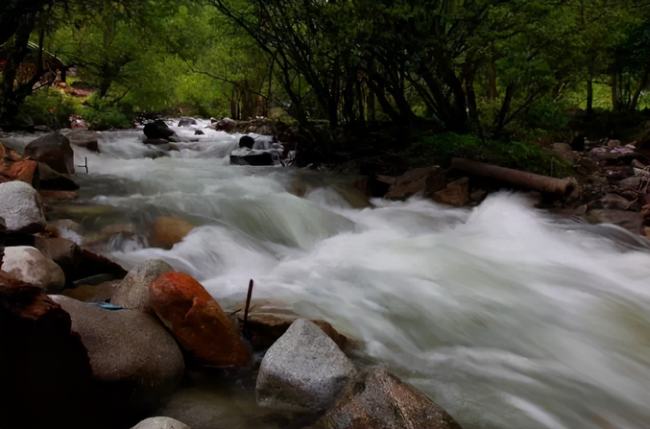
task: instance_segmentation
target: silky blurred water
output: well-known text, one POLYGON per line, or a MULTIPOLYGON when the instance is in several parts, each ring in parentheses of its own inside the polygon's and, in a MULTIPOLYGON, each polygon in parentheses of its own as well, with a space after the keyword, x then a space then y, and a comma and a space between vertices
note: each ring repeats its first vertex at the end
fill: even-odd
POLYGON ((489 197, 481 206, 471 210, 450 209, 416 197, 406 202, 372 201, 372 207, 354 208, 364 203, 344 178, 275 167, 257 168, 228 165, 228 153, 237 146, 238 136, 207 130, 205 135, 195 137, 192 129, 177 129, 177 133, 199 141, 179 144, 180 150, 164 157, 142 144, 140 130, 102 133, 99 155, 75 148, 78 165, 87 157, 90 175, 80 175, 82 202, 99 206, 95 211, 75 214, 87 228, 99 230, 111 224, 129 224, 131 233, 103 241, 103 249, 128 267, 150 258, 160 258, 200 279, 211 293, 226 304, 238 305, 244 298, 248 278, 256 281, 255 297, 274 300, 306 316, 323 318, 364 344, 363 355, 386 364, 449 411, 467 429, 577 429, 650 428, 650 254, 646 243, 614 227, 590 226, 558 219, 532 208, 524 197, 505 193, 489 197), (198 226, 171 250, 149 248, 147 227, 158 215, 176 215, 198 226))

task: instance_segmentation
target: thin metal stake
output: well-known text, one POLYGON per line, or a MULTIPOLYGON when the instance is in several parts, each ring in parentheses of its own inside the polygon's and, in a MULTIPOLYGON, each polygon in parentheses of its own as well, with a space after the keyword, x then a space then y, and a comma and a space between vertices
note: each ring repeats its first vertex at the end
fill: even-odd
POLYGON ((250 306, 254 284, 254 280, 252 278, 249 282, 247 297, 246 301, 244 317, 243 326, 243 333, 246 338, 250 337, 249 336, 248 329, 248 318, 250 306))
POLYGON ((85 159, 85 164, 83 165, 77 165, 77 167, 80 167, 85 168, 86 172, 87 175, 89 171, 88 166, 88 159, 87 157, 83 158, 85 159))

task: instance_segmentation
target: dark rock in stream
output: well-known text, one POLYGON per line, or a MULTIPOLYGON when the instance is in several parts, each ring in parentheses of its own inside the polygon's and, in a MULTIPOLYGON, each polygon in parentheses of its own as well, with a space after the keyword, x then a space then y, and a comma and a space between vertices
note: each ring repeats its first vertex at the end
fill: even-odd
POLYGON ((88 351, 94 379, 99 385, 104 401, 108 408, 105 412, 129 415, 152 411, 166 398, 172 394, 181 382, 185 368, 183 356, 174 339, 154 317, 138 311, 130 310, 111 311, 105 310, 96 305, 85 303, 63 296, 56 296, 52 298, 69 313, 72 321, 72 329, 80 334, 83 343, 88 351))
POLYGON ((253 149, 253 148, 255 144, 255 140, 252 136, 245 135, 240 138, 239 142, 239 146, 240 148, 244 148, 253 149))
POLYGON ((79 189, 79 185, 66 175, 58 172, 51 168, 46 163, 39 162, 38 165, 39 189, 44 190, 71 191, 75 191, 79 189))
POLYGON ((338 347, 320 328, 310 321, 300 319, 295 321, 283 336, 266 352, 259 370, 256 387, 257 402, 261 406, 279 410, 308 413, 321 411, 327 408, 333 402, 340 391, 356 372, 353 364, 338 347))
POLYGON ((169 141, 170 137, 175 135, 174 131, 170 129, 166 123, 162 120, 155 120, 155 121, 148 123, 144 126, 144 133, 148 139, 161 139, 169 141))
POLYGON ((46 164, 54 170, 60 173, 67 174, 75 174, 74 161, 74 153, 70 145, 70 141, 58 131, 54 133, 48 134, 33 141, 25 147, 24 155, 29 158, 46 164))
POLYGON ((444 410, 410 385, 404 383, 383 368, 374 368, 361 375, 343 391, 336 403, 311 429, 461 429, 460 425, 444 410))
POLYGON ((90 424, 91 418, 95 419, 100 411, 93 407, 91 369, 87 352, 78 335, 71 330, 70 316, 38 288, 10 278, 0 272, 0 386, 0 419, 2 427, 30 429, 35 428, 55 427, 76 428, 101 427, 101 424, 90 424))

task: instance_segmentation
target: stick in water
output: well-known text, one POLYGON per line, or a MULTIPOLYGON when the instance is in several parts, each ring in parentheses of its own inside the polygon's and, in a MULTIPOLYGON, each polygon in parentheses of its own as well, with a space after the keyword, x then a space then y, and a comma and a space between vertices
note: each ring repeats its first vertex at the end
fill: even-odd
POLYGON ((248 318, 254 283, 253 279, 252 278, 249 282, 247 297, 246 301, 244 317, 243 326, 243 332, 245 337, 249 337, 247 328, 248 318))

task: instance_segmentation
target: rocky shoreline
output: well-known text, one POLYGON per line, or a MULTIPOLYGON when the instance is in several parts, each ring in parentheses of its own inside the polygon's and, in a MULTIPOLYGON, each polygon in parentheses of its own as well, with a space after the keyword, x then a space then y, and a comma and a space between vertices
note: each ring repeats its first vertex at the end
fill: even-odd
MULTIPOLYGON (((324 321, 309 321, 292 314, 272 312, 266 304, 254 302, 244 324, 242 310, 228 314, 197 280, 159 260, 150 260, 127 271, 115 263, 63 237, 58 222, 48 222, 48 203, 73 198, 78 187, 71 178, 74 170, 70 138, 56 132, 28 144, 24 156, 1 145, 0 234, 5 244, 0 275, 0 381, 3 387, 0 397, 0 418, 6 428, 56 427, 135 428, 211 428, 201 412, 193 413, 173 405, 196 377, 216 379, 221 388, 238 388, 259 411, 249 427, 326 428, 459 428, 452 417, 415 388, 404 383, 381 367, 369 366, 350 358, 352 341, 324 321)), ((100 150, 87 140, 83 147, 100 150)))

